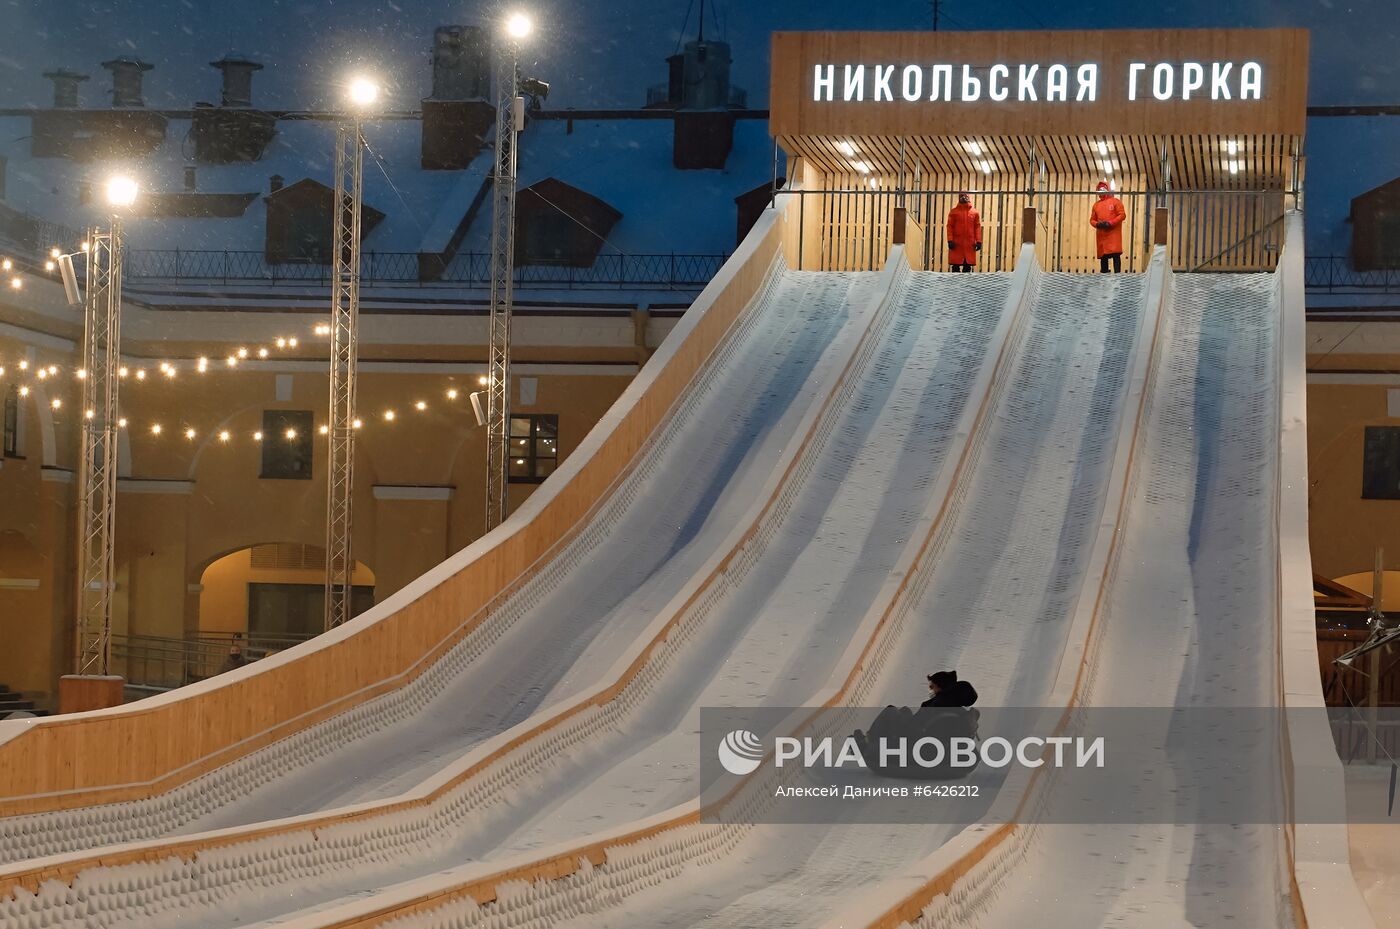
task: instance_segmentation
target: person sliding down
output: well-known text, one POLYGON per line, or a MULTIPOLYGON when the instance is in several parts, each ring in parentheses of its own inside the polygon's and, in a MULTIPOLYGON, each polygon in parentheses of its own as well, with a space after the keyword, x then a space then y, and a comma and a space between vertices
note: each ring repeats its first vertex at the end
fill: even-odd
POLYGON ((946 229, 949 252, 949 262, 950 270, 960 272, 971 272, 982 246, 982 227, 979 213, 971 204, 970 194, 962 191, 958 197, 958 204, 949 212, 946 229))
POLYGON ((964 680, 959 680, 955 670, 936 672, 927 676, 931 693, 930 698, 922 703, 920 707, 971 707, 977 700, 977 693, 971 684, 964 680))
POLYGON ((1111 193, 1110 185, 1105 181, 1100 181, 1097 185, 1098 200, 1091 209, 1090 223, 1096 230, 1097 255, 1100 261, 1101 273, 1108 273, 1110 259, 1115 273, 1121 271, 1122 239, 1122 226, 1126 219, 1126 213, 1122 202, 1111 193))

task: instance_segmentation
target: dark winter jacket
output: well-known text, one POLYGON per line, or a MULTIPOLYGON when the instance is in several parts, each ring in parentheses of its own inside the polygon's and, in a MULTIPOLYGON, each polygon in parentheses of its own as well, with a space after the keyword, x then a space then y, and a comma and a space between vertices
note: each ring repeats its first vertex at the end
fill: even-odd
POLYGON ((977 701, 977 693, 970 683, 964 680, 958 680, 948 686, 941 687, 938 693, 922 703, 921 707, 971 707, 977 701))

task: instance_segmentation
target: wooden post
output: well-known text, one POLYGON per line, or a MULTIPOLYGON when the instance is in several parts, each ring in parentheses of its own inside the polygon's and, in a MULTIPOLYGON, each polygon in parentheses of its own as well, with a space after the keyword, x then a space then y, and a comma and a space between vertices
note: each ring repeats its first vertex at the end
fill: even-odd
POLYGON ((124 702, 124 678, 114 675, 63 675, 59 682, 59 712, 65 714, 118 706, 124 702))
POLYGON ((1168 242, 1169 223, 1167 208, 1159 207, 1154 210, 1153 239, 1154 245, 1167 246, 1168 242))
POLYGON ((1035 207, 1025 207, 1023 211, 1021 240, 1022 244, 1035 244, 1036 240, 1036 228, 1037 220, 1035 207))
POLYGON ((894 207, 893 214, 892 243, 895 245, 903 245, 906 241, 906 233, 907 213, 906 208, 902 206, 894 207))

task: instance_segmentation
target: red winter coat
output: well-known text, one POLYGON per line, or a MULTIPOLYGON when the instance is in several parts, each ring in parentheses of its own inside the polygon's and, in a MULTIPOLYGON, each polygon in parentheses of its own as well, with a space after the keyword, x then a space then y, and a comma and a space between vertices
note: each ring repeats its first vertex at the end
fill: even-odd
POLYGON ((1101 258, 1106 255, 1119 254, 1123 252, 1121 227, 1126 219, 1126 213, 1122 203, 1118 198, 1111 195, 1097 201, 1091 209, 1090 224, 1095 227, 1097 244, 1097 257, 1101 258), (1105 221, 1111 223, 1111 228, 1105 229, 1098 228, 1098 224, 1105 221))
POLYGON ((975 264, 977 260, 973 246, 983 241, 981 220, 978 211, 969 204, 958 203, 950 212, 947 221, 947 240, 949 244, 949 265, 975 264))

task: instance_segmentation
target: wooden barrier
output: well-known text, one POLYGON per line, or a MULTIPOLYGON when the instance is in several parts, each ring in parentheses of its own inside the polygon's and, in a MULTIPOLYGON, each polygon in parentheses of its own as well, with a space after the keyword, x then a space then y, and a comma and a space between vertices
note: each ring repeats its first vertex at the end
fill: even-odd
POLYGON ((554 477, 503 525, 347 625, 249 667, 126 707, 32 721, 0 735, 0 817, 131 800, 158 794, 372 698, 407 684, 483 621, 494 606, 531 577, 554 550, 569 540, 617 483, 762 284, 781 243, 786 216, 771 210, 694 305, 648 366, 554 477))
POLYGON ((113 675, 63 675, 59 682, 59 713, 68 714, 120 706, 124 699, 124 678, 113 675))

